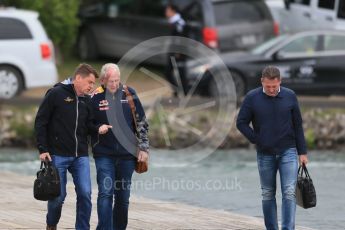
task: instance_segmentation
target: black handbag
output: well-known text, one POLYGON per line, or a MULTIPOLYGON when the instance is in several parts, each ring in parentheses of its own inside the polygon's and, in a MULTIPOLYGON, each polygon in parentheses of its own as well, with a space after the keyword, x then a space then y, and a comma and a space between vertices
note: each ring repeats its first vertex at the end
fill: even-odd
POLYGON ((299 166, 298 173, 297 183, 296 188, 296 201, 299 206, 305 209, 311 208, 316 206, 317 201, 315 188, 313 184, 313 182, 308 172, 307 168, 303 163, 302 166, 299 166))
POLYGON ((47 162, 43 161, 41 163, 40 169, 37 173, 37 178, 34 183, 33 194, 34 192, 34 198, 38 200, 44 201, 51 200, 59 196, 60 194, 60 179, 58 171, 52 164, 50 161, 47 162))

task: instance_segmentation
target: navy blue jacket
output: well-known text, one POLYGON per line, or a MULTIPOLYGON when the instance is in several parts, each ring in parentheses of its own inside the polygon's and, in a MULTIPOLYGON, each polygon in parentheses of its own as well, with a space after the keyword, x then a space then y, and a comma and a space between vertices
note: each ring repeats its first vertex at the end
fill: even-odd
POLYGON ((299 155, 307 153, 305 139, 302 124, 302 119, 296 95, 293 91, 287 88, 281 87, 280 91, 277 96, 273 97, 267 95, 263 92, 263 88, 259 87, 251 91, 246 95, 238 115, 237 122, 237 127, 240 131, 251 143, 256 144, 257 151, 266 154, 279 154, 291 147, 296 147, 299 155), (248 125, 252 123, 253 129, 248 125))
MULTIPOLYGON (((102 135, 97 133, 92 133, 91 140, 94 157, 101 156, 111 156, 123 159, 135 159, 137 148, 141 150, 148 151, 148 140, 139 140, 134 133, 134 125, 132 113, 122 85, 119 88, 114 94, 108 93, 104 87, 100 87, 95 91, 99 91, 93 95, 91 100, 94 113, 95 123, 98 124, 106 124, 114 126, 107 133, 102 135)), ((138 98, 134 89, 128 87, 129 91, 133 96, 137 114, 138 131, 147 134, 148 126, 143 108, 138 98)))

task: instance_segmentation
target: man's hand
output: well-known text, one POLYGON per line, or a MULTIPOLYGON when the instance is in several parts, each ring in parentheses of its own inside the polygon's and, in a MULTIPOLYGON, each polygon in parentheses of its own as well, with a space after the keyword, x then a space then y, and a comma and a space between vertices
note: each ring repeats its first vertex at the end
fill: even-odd
POLYGON ((308 161, 308 158, 306 154, 304 155, 299 155, 299 164, 302 165, 302 164, 307 165, 308 161))
POLYGON ((138 162, 144 162, 148 161, 148 157, 149 157, 147 152, 140 150, 138 154, 138 162))
POLYGON ((41 153, 39 157, 41 161, 46 161, 46 159, 49 159, 47 160, 52 161, 50 154, 47 152, 43 153, 41 153))
POLYGON ((98 132, 100 134, 105 134, 109 131, 107 130, 112 128, 113 127, 109 125, 105 125, 105 124, 101 126, 100 125, 98 132))

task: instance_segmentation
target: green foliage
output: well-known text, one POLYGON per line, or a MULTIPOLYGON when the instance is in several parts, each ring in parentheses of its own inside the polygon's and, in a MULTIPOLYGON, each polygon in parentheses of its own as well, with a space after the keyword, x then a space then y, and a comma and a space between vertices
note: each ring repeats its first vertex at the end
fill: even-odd
POLYGON ((34 129, 33 129, 36 110, 34 107, 30 106, 23 106, 20 108, 16 108, 12 109, 13 115, 7 122, 9 122, 10 126, 10 130, 14 133, 13 142, 21 146, 32 146, 35 141, 34 129))
POLYGON ((34 139, 34 133, 33 124, 29 124, 24 122, 14 121, 12 121, 11 124, 11 130, 13 130, 16 134, 17 139, 24 141, 33 143, 34 139))
POLYGON ((311 149, 314 149, 316 147, 315 144, 315 134, 313 129, 308 129, 307 131, 306 129, 305 136, 307 144, 307 147, 311 149))
POLYGON ((17 8, 33 10, 39 12, 40 16, 40 20, 45 28, 49 36, 52 40, 54 44, 65 52, 69 50, 73 45, 75 41, 77 33, 77 29, 79 24, 79 19, 77 18, 77 14, 80 0, 66 0, 64 1, 58 0, 0 0, 3 4, 9 6, 13 6, 17 8))

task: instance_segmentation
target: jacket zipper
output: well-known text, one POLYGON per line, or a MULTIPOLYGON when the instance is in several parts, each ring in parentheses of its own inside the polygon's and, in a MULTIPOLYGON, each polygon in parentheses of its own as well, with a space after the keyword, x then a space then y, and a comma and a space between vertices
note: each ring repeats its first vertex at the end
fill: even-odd
POLYGON ((76 148, 75 156, 78 157, 78 146, 77 133, 78 121, 79 113, 78 109, 79 105, 79 100, 77 94, 76 96, 76 119, 75 132, 76 148))

